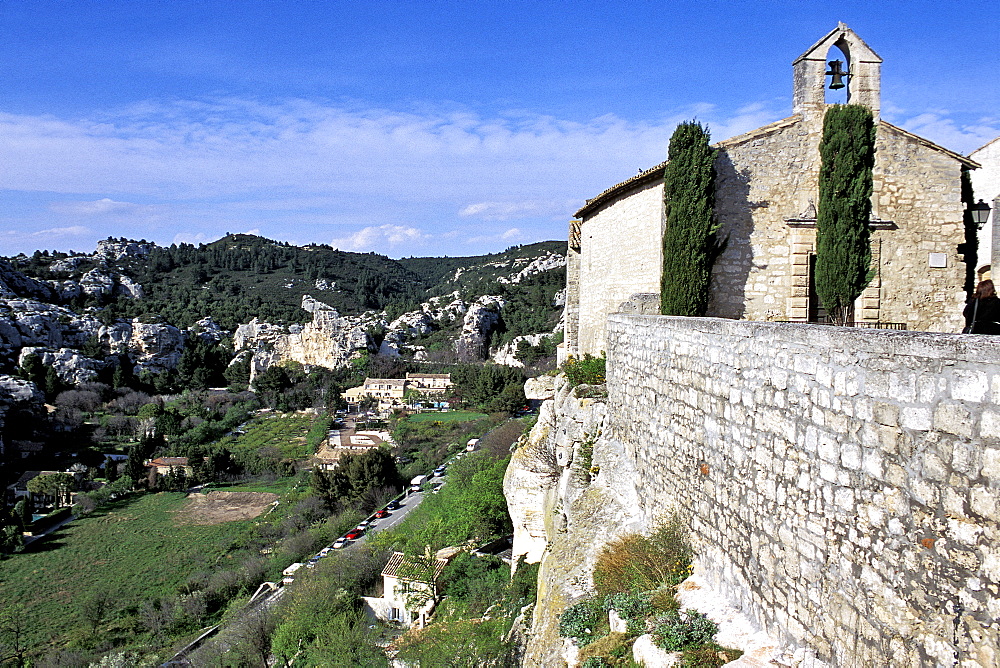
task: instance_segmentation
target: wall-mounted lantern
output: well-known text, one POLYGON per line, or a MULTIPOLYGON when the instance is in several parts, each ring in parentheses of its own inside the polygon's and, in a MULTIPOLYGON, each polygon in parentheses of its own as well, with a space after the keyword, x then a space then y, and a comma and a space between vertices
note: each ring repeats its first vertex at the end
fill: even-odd
POLYGON ((971 214, 973 222, 976 224, 978 229, 982 229, 989 217, 991 211, 991 207, 981 199, 976 203, 970 205, 969 210, 971 214))

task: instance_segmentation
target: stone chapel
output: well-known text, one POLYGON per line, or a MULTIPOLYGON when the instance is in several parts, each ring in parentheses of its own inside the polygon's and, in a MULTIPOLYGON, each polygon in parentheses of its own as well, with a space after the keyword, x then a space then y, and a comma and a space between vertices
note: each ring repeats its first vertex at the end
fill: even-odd
MULTIPOLYGON (((843 58, 848 102, 871 108, 877 124, 876 157, 870 226, 874 278, 855 305, 855 320, 864 326, 943 332, 961 332, 967 270, 962 244, 966 242, 961 183, 962 172, 980 166, 972 160, 886 122, 879 117, 881 59, 851 28, 841 23, 793 62, 793 113, 790 117, 716 144, 716 214, 726 247, 714 265, 708 316, 737 319, 807 322, 821 322, 824 315, 813 285, 816 209, 823 118, 826 110, 827 61, 843 58)), ((658 313, 664 220, 662 163, 610 188, 586 202, 570 225, 565 341, 559 355, 600 354, 605 348, 605 322, 610 313, 625 310, 658 313)))

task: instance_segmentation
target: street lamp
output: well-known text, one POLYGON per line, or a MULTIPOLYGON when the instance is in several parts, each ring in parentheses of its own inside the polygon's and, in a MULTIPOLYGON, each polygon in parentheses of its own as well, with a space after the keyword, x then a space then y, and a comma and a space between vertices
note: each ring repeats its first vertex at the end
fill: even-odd
POLYGON ((981 199, 977 203, 970 205, 969 210, 971 214, 973 222, 976 224, 978 229, 982 229, 990 215, 991 207, 981 199))

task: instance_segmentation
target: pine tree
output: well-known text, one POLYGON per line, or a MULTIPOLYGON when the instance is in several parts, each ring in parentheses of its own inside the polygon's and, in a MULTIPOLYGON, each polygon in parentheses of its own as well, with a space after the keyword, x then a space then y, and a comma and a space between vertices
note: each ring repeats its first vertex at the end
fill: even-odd
POLYGON ((703 316, 707 310, 716 227, 712 221, 715 195, 714 180, 714 151, 709 144, 709 133, 700 123, 688 122, 679 125, 672 135, 668 150, 668 161, 664 177, 664 203, 666 218, 666 227, 663 238, 663 270, 661 284, 661 313, 666 315, 703 316))
POLYGON ((871 211, 872 171, 874 166, 876 129, 871 111, 862 105, 832 105, 826 113, 820 150, 819 205, 817 215, 816 270, 815 279, 816 291, 824 307, 835 323, 844 324, 853 318, 853 304, 870 281, 871 250, 868 223, 871 211))

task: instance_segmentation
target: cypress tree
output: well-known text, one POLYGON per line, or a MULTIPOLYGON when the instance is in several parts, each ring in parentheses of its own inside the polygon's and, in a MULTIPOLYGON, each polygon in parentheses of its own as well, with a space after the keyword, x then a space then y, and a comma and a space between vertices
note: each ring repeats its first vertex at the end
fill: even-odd
POLYGON ((820 147, 821 159, 817 224, 815 286, 824 307, 835 323, 844 325, 853 315, 853 303, 871 280, 870 266, 871 262, 870 235, 868 225, 871 211, 872 171, 874 166, 876 129, 871 111, 862 105, 832 105, 825 114, 822 141, 820 147))
POLYGON ((713 252, 715 226, 713 222, 714 192, 714 151, 709 144, 709 132, 699 124, 693 121, 680 124, 673 133, 668 150, 668 161, 664 177, 664 203, 666 223, 663 239, 663 270, 661 282, 661 313, 666 315, 703 316, 707 310, 713 252))

